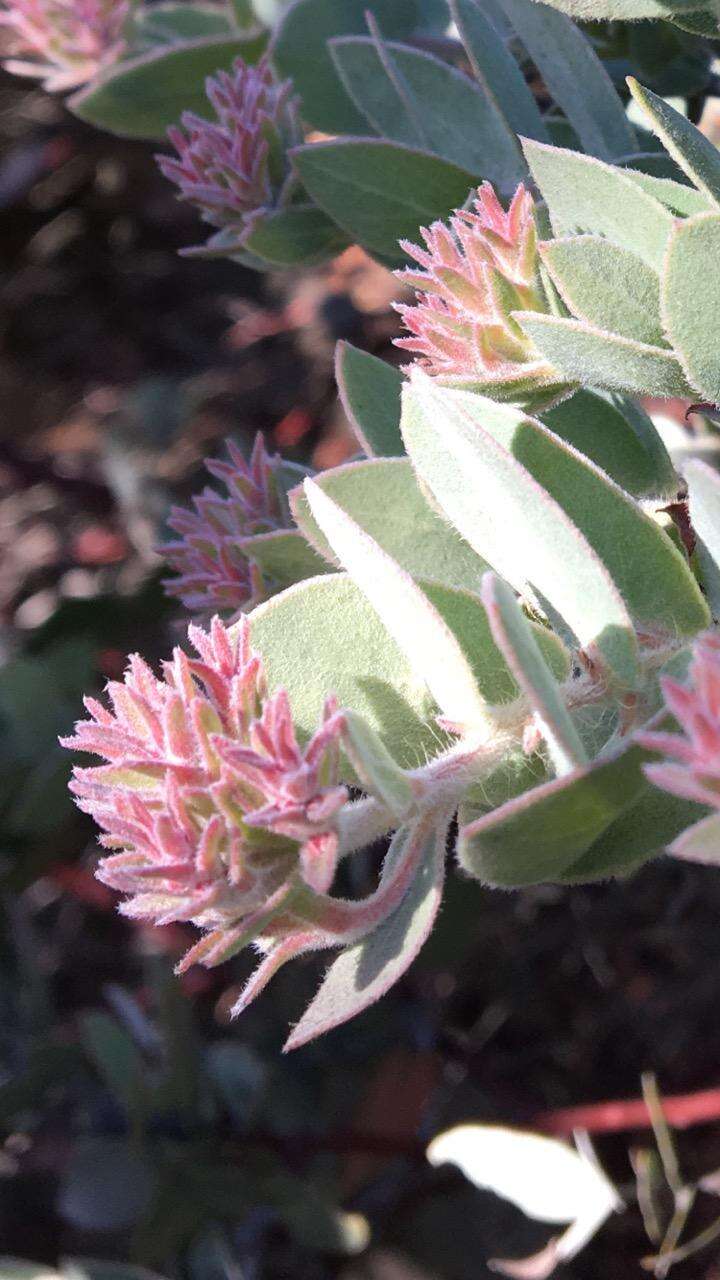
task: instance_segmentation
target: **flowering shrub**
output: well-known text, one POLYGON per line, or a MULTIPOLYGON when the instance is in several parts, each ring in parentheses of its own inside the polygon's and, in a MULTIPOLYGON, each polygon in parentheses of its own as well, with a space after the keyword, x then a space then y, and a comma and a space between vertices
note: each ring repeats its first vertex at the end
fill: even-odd
MULTIPOLYGON (((448 834, 457 819, 456 856, 464 873, 500 887, 622 876, 663 849, 717 861, 717 618, 720 614, 720 478, 706 463, 692 461, 680 476, 638 398, 647 395, 720 403, 720 362, 715 336, 720 279, 720 160, 714 146, 670 103, 632 79, 618 92, 593 47, 566 14, 589 15, 587 2, 448 0, 453 35, 427 51, 415 5, 349 3, 337 14, 319 0, 294 0, 272 33, 233 10, 202 11, 190 38, 184 6, 163 6, 163 37, 142 5, 108 38, 94 79, 68 103, 81 118, 132 137, 169 138, 177 156, 162 155, 159 168, 214 231, 199 251, 264 268, 319 262, 354 241, 399 273, 403 371, 342 343, 337 362, 339 392, 359 448, 355 460, 313 477, 269 456, 259 440, 248 462, 230 445, 228 461, 208 465, 228 496, 207 488, 188 511, 172 511, 168 590, 212 626, 189 631, 197 659, 179 649, 157 678, 139 657, 108 691, 113 710, 93 700, 70 745, 107 762, 75 770, 74 793, 104 832, 100 876, 125 896, 123 912, 146 920, 192 920, 202 935, 181 964, 216 964, 251 942, 264 956, 237 1008, 247 1003, 286 959, 323 946, 340 950, 288 1044, 299 1045, 365 1008, 406 970, 433 926, 442 892, 448 834), (346 861, 383 838, 389 842, 376 889, 364 899, 347 898, 346 861), (553 103, 535 99, 513 29, 553 103)), ((597 11, 612 18, 658 16, 656 0, 614 0, 597 11)), ((672 18, 708 25, 704 10, 667 3, 672 18)), ((52 64, 71 61, 73 33, 65 27, 52 64)), ((55 5, 38 1, 36 11, 48 24, 55 5)))

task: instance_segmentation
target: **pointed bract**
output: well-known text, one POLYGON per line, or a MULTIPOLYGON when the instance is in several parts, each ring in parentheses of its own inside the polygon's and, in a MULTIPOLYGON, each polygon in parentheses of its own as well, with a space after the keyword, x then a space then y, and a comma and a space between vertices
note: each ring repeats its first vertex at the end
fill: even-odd
POLYGON ((696 639, 689 671, 689 683, 685 685, 666 677, 662 683, 666 706, 678 722, 682 732, 646 732, 638 734, 640 744, 667 757, 664 761, 647 765, 644 771, 655 785, 673 794, 720 810, 720 633, 708 631, 696 639))
POLYGON ((527 374, 533 383, 546 384, 555 372, 541 358, 510 316, 516 310, 547 311, 547 305, 540 278, 533 204, 530 193, 520 184, 506 212, 491 185, 485 181, 478 190, 472 210, 458 209, 446 224, 439 221, 421 230, 426 248, 402 240, 401 247, 422 269, 410 268, 396 273, 403 282, 415 289, 417 301, 412 305, 399 304, 396 308, 411 336, 396 339, 396 345, 421 357, 418 362, 426 372, 448 384, 480 388, 513 383, 527 374))

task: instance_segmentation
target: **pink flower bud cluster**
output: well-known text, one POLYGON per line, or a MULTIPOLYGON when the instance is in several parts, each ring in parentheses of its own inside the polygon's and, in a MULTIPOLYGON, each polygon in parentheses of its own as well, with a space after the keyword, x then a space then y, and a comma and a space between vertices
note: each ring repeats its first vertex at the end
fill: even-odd
POLYGON ((258 432, 249 463, 231 441, 227 442, 229 462, 206 460, 206 469, 227 487, 227 498, 209 486, 193 499, 193 510, 173 506, 167 523, 179 536, 179 540, 163 545, 160 550, 179 577, 164 582, 168 594, 178 597, 190 612, 208 616, 215 610, 230 617, 252 607, 264 596, 263 576, 252 560, 247 540, 255 535, 286 527, 289 522, 277 476, 281 458, 267 454, 262 437, 258 432))
POLYGON ((267 58, 255 66, 248 66, 238 57, 230 72, 221 71, 206 81, 207 96, 217 118, 214 123, 187 111, 181 116, 181 126, 168 129, 168 137, 180 157, 158 156, 158 164, 164 176, 177 185, 181 196, 200 210, 204 221, 217 228, 228 228, 239 233, 252 223, 252 215, 277 204, 290 174, 285 151, 297 140, 296 105, 290 80, 276 84, 267 58))
POLYGON ((11 50, 15 56, 4 63, 5 68, 13 73, 41 78, 49 91, 62 91, 84 84, 117 59, 124 50, 123 30, 131 10, 130 0, 4 0, 0 15, 0 24, 9 29, 11 50))
POLYGON ((506 213, 490 184, 486 182, 479 188, 472 210, 458 209, 446 224, 439 221, 421 230, 426 248, 401 240, 402 250, 423 269, 410 268, 397 272, 398 277, 417 292, 415 305, 398 304, 396 308, 411 336, 397 339, 395 344, 420 356, 420 365, 431 375, 451 384, 481 388, 484 384, 510 382, 523 378, 548 379, 553 371, 539 359, 531 344, 510 316, 516 310, 546 310, 546 302, 538 276, 538 250, 532 198, 524 186, 520 184, 506 213))
POLYGON ((640 744, 671 759, 645 766, 645 773, 655 785, 678 796, 720 809, 720 633, 706 632, 696 640, 689 670, 690 683, 685 685, 667 677, 661 681, 667 707, 679 723, 682 733, 664 732, 647 732, 637 735, 640 744))
POLYGON ((298 743, 285 691, 268 696, 261 658, 251 650, 248 620, 229 631, 216 617, 208 633, 191 624, 188 634, 198 656, 190 658, 178 647, 158 679, 140 657, 132 656, 124 681, 108 684, 109 709, 93 698, 85 701, 91 719, 77 723, 74 736, 62 741, 65 747, 101 756, 107 763, 74 771, 72 788, 80 808, 91 815, 103 831, 101 845, 108 851, 99 864, 98 878, 127 896, 120 909, 126 916, 158 924, 191 920, 205 935, 181 962, 181 969, 196 960, 213 965, 267 929, 273 941, 297 933, 298 921, 281 910, 297 882, 323 895, 333 881, 337 852, 336 817, 348 798, 346 788, 337 781, 343 719, 332 698, 327 701, 320 726, 303 749, 298 743))

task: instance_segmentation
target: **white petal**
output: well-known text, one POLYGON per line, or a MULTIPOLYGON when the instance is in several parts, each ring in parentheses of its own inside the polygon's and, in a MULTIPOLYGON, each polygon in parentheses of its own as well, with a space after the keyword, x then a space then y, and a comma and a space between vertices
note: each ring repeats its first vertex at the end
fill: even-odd
POLYGON ((599 1224, 620 1203, 615 1189, 599 1168, 588 1159, 564 1143, 532 1133, 493 1126, 466 1124, 452 1129, 434 1139, 426 1153, 431 1164, 454 1163, 478 1187, 492 1191, 513 1203, 530 1217, 543 1222, 574 1222, 579 1229, 580 1222, 599 1224))

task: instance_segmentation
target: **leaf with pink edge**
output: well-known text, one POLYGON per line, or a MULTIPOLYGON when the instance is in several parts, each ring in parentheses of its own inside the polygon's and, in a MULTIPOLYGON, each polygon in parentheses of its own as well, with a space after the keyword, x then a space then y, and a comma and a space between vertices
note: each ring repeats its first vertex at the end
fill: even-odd
POLYGON ((660 314, 660 282, 658 274, 636 254, 599 236, 584 235, 575 237, 563 237, 544 242, 541 246, 542 259, 555 285, 572 315, 592 325, 641 342, 661 346, 664 341, 664 332, 660 314))
POLYGON ((648 785, 637 801, 617 817, 582 856, 567 872, 556 877, 561 883, 584 883, 616 876, 628 876, 648 860, 669 849, 687 827, 708 811, 698 803, 680 798, 648 785))
POLYGON ((677 358, 670 350, 625 337, 573 318, 563 318, 531 312, 514 312, 513 318, 542 355, 568 380, 634 395, 692 396, 693 392, 677 358))
POLYGON ((712 140, 692 124, 690 120, 670 104, 639 83, 634 77, 629 76, 627 82, 634 99, 649 118, 652 127, 668 152, 697 188, 716 205, 720 205, 720 154, 712 140))
MULTIPOLYGON (((489 566, 457 534, 455 530, 428 502, 418 483, 409 460, 381 458, 345 464, 319 474, 314 481, 326 495, 336 502, 405 569, 415 577, 439 581, 444 584, 479 591, 482 576, 489 566)), ((337 565, 337 557, 312 514, 303 488, 299 486, 290 493, 291 508, 298 526, 313 548, 331 564, 337 565)))
POLYGON ((286 1043, 285 1050, 298 1048, 362 1012, 387 992, 402 976, 416 957, 432 929, 441 900, 444 872, 447 828, 445 822, 436 825, 426 818, 413 827, 405 828, 396 833, 386 860, 386 866, 408 857, 414 842, 422 841, 418 869, 404 899, 390 916, 363 940, 342 952, 329 968, 316 995, 286 1043))
POLYGON ((537 883, 566 875, 617 817, 642 795, 647 785, 641 767, 652 755, 635 744, 628 744, 612 754, 530 791, 462 828, 458 840, 458 860, 468 873, 494 886, 511 887, 537 883))
MULTIPOLYGON (((635 184, 668 208, 673 215, 684 217, 711 210, 712 206, 708 198, 691 186, 682 184, 676 180, 661 176, 655 176, 654 172, 649 172, 632 167, 630 162, 623 170, 635 184)), ((662 159, 662 153, 653 153, 652 160, 662 159)))
POLYGON ((699 393, 699 397, 720 404, 720 358, 716 334, 718 290, 720 286, 720 213, 704 213, 676 223, 669 242, 662 282, 662 309, 667 332, 690 384, 699 393))
POLYGON ((641 19, 671 18, 679 14, 691 14, 704 9, 703 0, 544 0, 548 4, 578 21, 620 20, 633 21, 641 19))
POLYGON ((556 236, 590 234, 602 236, 640 256, 651 268, 661 272, 668 239, 672 230, 673 220, 670 210, 635 182, 626 171, 575 151, 526 140, 523 144, 530 170, 547 205, 553 232, 556 236))
POLYGON ((403 381, 402 373, 387 362, 342 341, 336 346, 335 373, 340 399, 358 443, 368 456, 401 457, 405 451, 400 431, 400 397, 403 381))
POLYGON ((415 469, 460 533, 519 593, 532 596, 532 588, 541 593, 568 623, 580 640, 624 682, 632 686, 637 678, 635 640, 630 614, 599 555, 558 501, 510 450, 524 423, 532 422, 521 413, 468 393, 439 389, 427 378, 417 379, 405 393, 402 425, 405 441, 415 469))
POLYGON ((536 716, 539 728, 548 745, 549 753, 557 773, 561 775, 587 763, 587 754, 576 728, 560 695, 558 683, 546 662, 529 621, 524 614, 512 589, 494 574, 488 572, 483 581, 482 597, 494 639, 536 716))
POLYGON ((376 610, 383 623, 435 698, 443 714, 453 722, 483 724, 486 717, 486 707, 477 687, 470 665, 457 640, 439 612, 407 571, 403 568, 314 481, 307 479, 304 487, 312 514, 336 554, 376 610))
POLYGON ((379 47, 372 38, 353 36, 331 40, 329 47, 341 79, 350 96, 380 136, 429 151, 488 180, 503 191, 511 192, 528 170, 517 138, 495 105, 472 79, 433 55, 395 42, 385 42, 379 47))

